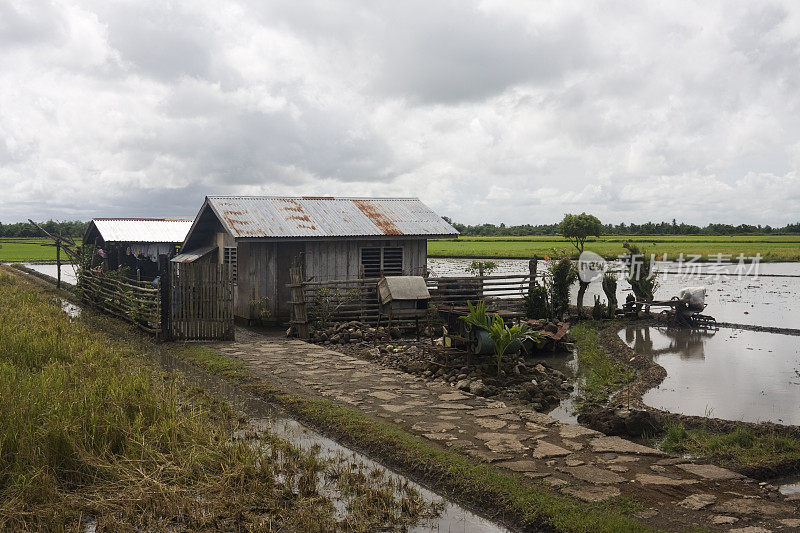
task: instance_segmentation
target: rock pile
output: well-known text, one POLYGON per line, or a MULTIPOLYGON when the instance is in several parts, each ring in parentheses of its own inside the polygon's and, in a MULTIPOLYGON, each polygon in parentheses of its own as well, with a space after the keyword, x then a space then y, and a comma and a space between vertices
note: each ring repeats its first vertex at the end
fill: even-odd
POLYGON ((395 327, 373 327, 367 324, 357 321, 350 321, 336 324, 328 327, 320 328, 315 328, 311 333, 310 341, 318 344, 329 345, 387 342, 400 337, 401 333, 400 329, 395 327))

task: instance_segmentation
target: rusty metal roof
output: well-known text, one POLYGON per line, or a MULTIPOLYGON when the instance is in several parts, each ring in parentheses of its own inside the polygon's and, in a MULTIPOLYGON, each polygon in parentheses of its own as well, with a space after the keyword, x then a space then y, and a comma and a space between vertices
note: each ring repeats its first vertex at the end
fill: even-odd
POLYGON ((417 198, 364 198, 240 196, 210 196, 206 200, 228 232, 235 238, 327 237, 400 235, 411 236, 457 236, 458 232, 417 198))
POLYGON ((188 219, 178 219, 128 218, 93 218, 86 233, 87 236, 91 234, 93 226, 105 242, 145 242, 182 243, 188 233, 193 221, 188 219))

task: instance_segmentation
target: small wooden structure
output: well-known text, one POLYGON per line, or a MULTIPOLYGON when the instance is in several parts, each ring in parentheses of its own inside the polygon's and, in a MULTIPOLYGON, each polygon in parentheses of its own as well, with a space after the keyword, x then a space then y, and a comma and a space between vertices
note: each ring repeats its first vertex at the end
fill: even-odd
MULTIPOLYGON (((205 262, 231 265, 235 277, 234 312, 237 318, 264 321, 264 314, 269 314, 269 321, 289 322, 297 297, 291 294, 299 289, 297 279, 292 279, 290 268, 296 257, 304 256, 299 275, 300 283, 322 283, 333 280, 355 283, 349 289, 361 290, 358 280, 373 279, 370 290, 374 295, 376 279, 386 276, 407 275, 424 275, 427 270, 427 238, 456 237, 459 232, 416 198, 363 198, 244 196, 209 196, 205 201, 194 221, 179 254, 172 262, 205 262)), ((378 305, 373 296, 370 305, 378 305)))
POLYGON ((83 245, 93 245, 97 249, 103 251, 105 271, 115 271, 122 267, 127 267, 129 279, 151 280, 158 276, 158 255, 174 256, 178 248, 183 243, 192 223, 190 219, 145 218, 93 218, 83 237, 83 245))
POLYGON ((380 302, 379 313, 379 325, 382 317, 387 317, 389 326, 395 319, 413 319, 417 321, 427 314, 428 304, 431 297, 424 278, 420 276, 383 277, 376 286, 380 302))

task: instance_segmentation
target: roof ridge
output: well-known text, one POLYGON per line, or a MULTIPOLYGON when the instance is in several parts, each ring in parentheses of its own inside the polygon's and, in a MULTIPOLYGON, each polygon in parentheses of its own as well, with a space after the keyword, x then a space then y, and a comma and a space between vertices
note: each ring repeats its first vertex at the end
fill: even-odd
POLYGON ((419 197, 344 197, 322 196, 313 196, 309 195, 303 196, 275 195, 210 195, 206 198, 213 199, 224 199, 228 198, 243 199, 281 199, 304 200, 342 200, 351 201, 355 200, 380 201, 398 201, 419 200, 419 197))

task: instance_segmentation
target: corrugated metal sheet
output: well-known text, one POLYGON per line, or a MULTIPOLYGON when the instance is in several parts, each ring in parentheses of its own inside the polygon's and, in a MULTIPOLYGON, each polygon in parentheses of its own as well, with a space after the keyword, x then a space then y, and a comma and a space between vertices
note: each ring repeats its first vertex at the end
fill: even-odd
POLYGON ((216 250, 217 250, 217 246, 209 246, 197 249, 182 253, 178 255, 171 259, 172 262, 186 263, 190 263, 195 261, 201 258, 207 254, 216 250))
POLYGON ((377 236, 388 235, 425 236, 439 235, 456 236, 458 232, 417 198, 340 198, 318 197, 231 197, 214 196, 206 199, 229 233, 236 238, 377 236))
POLYGON ((182 243, 192 226, 192 220, 182 219, 144 219, 122 218, 96 218, 92 221, 105 242, 145 242, 182 243))

